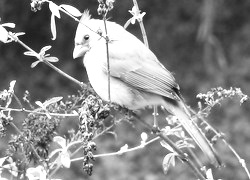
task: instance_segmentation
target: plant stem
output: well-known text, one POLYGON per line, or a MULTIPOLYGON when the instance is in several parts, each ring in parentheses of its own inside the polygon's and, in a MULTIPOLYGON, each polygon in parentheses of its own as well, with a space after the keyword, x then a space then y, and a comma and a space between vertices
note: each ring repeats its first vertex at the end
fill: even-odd
MULTIPOLYGON (((94 158, 101 157, 105 157, 119 155, 129 152, 134 151, 141 149, 150 144, 160 139, 160 137, 156 137, 154 138, 149 141, 145 142, 145 143, 135 147, 127 149, 128 150, 114 152, 112 153, 108 153, 93 155, 94 158)), ((84 157, 80 157, 80 158, 71 159, 71 162, 76 161, 78 161, 84 159, 84 157)))
POLYGON ((109 51, 109 47, 108 42, 109 44, 109 39, 107 30, 106 15, 107 14, 103 15, 103 18, 105 30, 106 38, 105 36, 106 44, 106 48, 107 62, 107 66, 108 82, 108 100, 109 104, 111 102, 111 98, 110 85, 110 66, 109 51))
MULTIPOLYGON (((144 21, 140 18, 138 19, 137 19, 139 23, 141 30, 144 42, 147 47, 149 47, 149 46, 146 33, 145 28, 143 22, 144 21)), ((135 0, 133 0, 133 2, 137 12, 139 12, 140 11, 138 5, 137 1, 135 0)))
MULTIPOLYGON (((28 110, 24 108, 20 109, 11 108, 1 107, 0 105, 0 110, 5 111, 10 111, 21 112, 32 113, 36 114, 45 115, 49 113, 47 113, 39 112, 35 110, 28 110)), ((68 117, 78 117, 78 114, 66 114, 54 113, 50 113, 48 114, 52 116, 68 117)))

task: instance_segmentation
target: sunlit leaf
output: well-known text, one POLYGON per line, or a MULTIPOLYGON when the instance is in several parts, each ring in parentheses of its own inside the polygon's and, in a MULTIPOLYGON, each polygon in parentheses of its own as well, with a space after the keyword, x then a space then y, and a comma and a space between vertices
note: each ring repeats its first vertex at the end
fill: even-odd
POLYGON ((14 88, 16 81, 17 80, 14 80, 10 82, 9 90, 10 92, 14 92, 14 88))
POLYGON ((4 27, 0 25, 0 41, 3 41, 1 42, 6 43, 8 39, 8 32, 4 27))
POLYGON ((50 46, 47 46, 43 47, 40 51, 40 53, 46 52, 47 50, 51 49, 52 46, 48 45, 50 46))
POLYGON ((26 172, 26 175, 29 180, 39 180, 37 179, 42 180, 46 180, 46 172, 43 166, 40 165, 35 168, 28 168, 26 172))
POLYGON ((30 51, 26 51, 25 53, 24 51, 24 55, 28 56, 32 56, 36 57, 38 55, 34 52, 30 51))
POLYGON ((61 164, 66 168, 70 168, 71 161, 70 160, 70 156, 68 152, 63 152, 59 155, 61 155, 61 164))
POLYGON ((163 160, 162 165, 164 173, 164 174, 168 174, 167 173, 171 165, 174 166, 175 166, 175 160, 176 154, 174 153, 170 153, 166 155, 163 160))
POLYGON ((61 7, 71 14, 72 15, 76 17, 80 17, 82 14, 78 9, 72 6, 64 4, 60 5, 60 7, 61 7))
POLYGON ((128 145, 126 143, 125 145, 121 147, 119 151, 120 153, 121 154, 127 151, 128 149, 128 145))
POLYGON ((131 18, 128 20, 127 21, 124 26, 124 30, 125 29, 130 25, 132 18, 131 18))
POLYGON ((19 32, 14 34, 16 35, 14 36, 18 36, 25 35, 25 32, 19 32))
POLYGON ((15 24, 13 23, 5 23, 3 24, 2 25, 2 26, 11 28, 15 28, 15 24))
POLYGON ((174 152, 173 148, 168 144, 164 141, 160 141, 160 143, 163 147, 167 149, 171 152, 174 152))
POLYGON ((148 138, 148 137, 147 133, 143 132, 142 134, 141 132, 141 138, 143 142, 146 142, 148 138))
POLYGON ((56 30, 55 17, 52 13, 51 18, 51 28, 52 36, 52 40, 55 40, 57 35, 56 30))
POLYGON ((7 164, 3 166, 6 170, 7 168, 9 172, 15 177, 17 177, 18 173, 18 169, 15 162, 12 163, 8 164, 7 164))
POLYGON ((0 166, 2 166, 5 161, 8 157, 2 157, 4 158, 0 158, 0 166))
POLYGON ((58 62, 60 60, 56 57, 47 57, 44 59, 50 62, 58 62))
POLYGON ((45 101, 43 104, 44 107, 47 107, 48 105, 56 103, 63 99, 63 97, 54 97, 50 99, 45 101))
POLYGON ((42 102, 38 101, 35 102, 39 107, 44 108, 44 106, 42 102))
POLYGON ((31 64, 31 68, 33 68, 37 66, 37 64, 41 62, 42 61, 38 60, 36 61, 31 64))
POLYGON ((57 143, 63 148, 67 147, 66 146, 66 139, 60 136, 55 136, 53 139, 53 141, 57 143))
POLYGON ((59 8, 56 4, 51 1, 49 1, 49 8, 53 16, 57 16, 55 17, 60 18, 60 15, 59 8))

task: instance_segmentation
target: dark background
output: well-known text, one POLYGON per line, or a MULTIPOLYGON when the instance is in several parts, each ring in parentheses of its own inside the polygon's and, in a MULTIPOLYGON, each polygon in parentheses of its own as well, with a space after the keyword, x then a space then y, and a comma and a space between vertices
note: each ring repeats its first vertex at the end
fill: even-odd
MULTIPOLYGON (((148 13, 143 17, 150 48, 168 69, 173 72, 182 89, 182 93, 188 104, 197 109, 197 94, 206 92, 212 88, 220 86, 224 88, 235 87, 240 87, 244 93, 250 95, 250 1, 236 0, 178 0, 174 1, 170 0, 138 0, 139 6, 142 11, 148 13)), ((57 39, 52 42, 50 28, 50 12, 47 5, 43 6, 41 11, 35 13, 30 10, 30 0, 0 0, 0 11, 1 23, 10 22, 16 23, 16 27, 12 32, 23 32, 27 33, 19 38, 37 52, 46 45, 52 45, 52 49, 48 52, 53 56, 58 57, 60 61, 55 65, 78 80, 87 82, 86 73, 80 60, 73 60, 72 55, 75 31, 77 23, 67 16, 61 13, 61 19, 56 19, 57 29, 57 39)), ((15 88, 16 94, 21 98, 26 89, 30 91, 33 102, 37 100, 43 101, 53 96, 65 96, 76 93, 79 87, 72 82, 66 79, 44 64, 40 64, 34 68, 30 68, 31 63, 36 59, 23 55, 25 49, 18 44, 14 43, 4 44, 0 42, 0 90, 7 89, 11 80, 17 80, 15 88)), ((89 177, 83 174, 80 168, 81 163, 72 164, 73 171, 63 169, 58 176, 67 179, 102 179, 117 180, 134 179, 149 180, 168 179, 173 180, 194 179, 193 174, 187 166, 178 162, 177 166, 171 169, 167 177, 162 173, 161 164, 164 155, 169 152, 161 147, 157 141, 151 145, 139 151, 116 157, 107 157, 97 160, 93 176, 89 177)), ((216 106, 209 117, 211 125, 225 133, 228 140, 249 166, 250 136, 249 101, 240 106, 238 100, 225 101, 221 106, 216 106)), ((98 145, 98 153, 116 151, 127 142, 129 146, 139 145, 141 129, 140 124, 135 128, 128 124, 122 123, 116 129, 118 136, 117 140, 108 136, 102 137, 98 145)), ((231 179, 248 179, 237 160, 227 148, 221 143, 217 143, 217 149, 226 166, 215 172, 216 178, 231 179)), ((122 25, 132 16, 127 11, 133 7, 132 0, 117 0, 114 8, 109 14, 110 19, 122 25)), ((97 1, 91 0, 67 0, 63 1, 55 0, 56 4, 70 4, 82 11, 89 9, 94 18, 98 17, 96 10, 98 5, 97 1)), ((141 32, 138 24, 129 26, 128 30, 141 39, 141 32)), ((0 146, 3 152, 6 141, 0 146)), ((24 117, 20 116, 17 121, 21 122, 24 117)))

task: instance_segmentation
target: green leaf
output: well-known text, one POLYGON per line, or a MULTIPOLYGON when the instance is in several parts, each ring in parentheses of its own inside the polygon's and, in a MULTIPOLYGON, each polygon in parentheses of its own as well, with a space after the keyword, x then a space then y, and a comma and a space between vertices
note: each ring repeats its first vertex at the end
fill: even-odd
POLYGON ((163 160, 162 165, 164 173, 164 174, 168 174, 167 173, 171 165, 174 166, 175 166, 175 161, 176 153, 170 153, 166 155, 163 160))
POLYGON ((14 88, 16 81, 17 80, 13 80, 10 82, 9 91, 10 92, 14 92, 14 88))
POLYGON ((60 18, 60 15, 59 8, 56 4, 51 1, 49 1, 49 8, 53 16, 57 16, 55 17, 60 18))
POLYGON ((148 138, 148 137, 147 133, 143 132, 141 134, 141 140, 144 142, 146 142, 148 138))
POLYGON ((175 152, 171 146, 164 141, 160 141, 160 144, 165 148, 171 152, 174 153, 175 152))
POLYGON ((5 23, 3 24, 2 25, 2 26, 11 28, 15 28, 15 24, 13 23, 5 23))
POLYGON ((61 156, 60 160, 62 165, 66 168, 70 168, 71 161, 70 160, 70 156, 68 152, 63 152, 59 155, 61 156))
POLYGON ((6 43, 8 39, 8 32, 1 24, 0 26, 0 41, 3 41, 1 42, 6 43))
POLYGON ((33 68, 37 66, 37 64, 41 62, 42 61, 38 60, 36 61, 31 64, 31 68, 33 68))
POLYGON ((6 156, 7 157, 0 158, 0 166, 2 166, 5 161, 8 157, 6 156))
POLYGON ((51 18, 51 28, 52 36, 52 40, 55 40, 57 35, 56 30, 55 17, 52 13, 51 18))
POLYGON ((40 53, 44 53, 48 50, 51 49, 52 46, 50 45, 48 46, 46 46, 41 49, 39 55, 40 53))
POLYGON ((44 107, 47 107, 48 105, 56 103, 63 99, 63 97, 54 97, 50 99, 45 101, 43 104, 44 107))
POLYGON ((37 104, 39 107, 44 108, 44 106, 42 102, 38 101, 36 101, 35 104, 37 104))
POLYGON ((78 17, 82 16, 82 13, 76 8, 70 5, 63 4, 59 6, 61 7, 71 14, 72 15, 76 17, 78 17))
POLYGON ((120 155, 127 151, 128 149, 128 145, 126 143, 125 145, 121 147, 119 151, 120 155))
POLYGON ((214 180, 212 172, 211 168, 210 170, 209 168, 206 172, 207 179, 210 180, 214 180))
POLYGON ((28 56, 32 56, 36 57, 38 55, 34 52, 30 51, 26 51, 25 53, 24 51, 24 55, 28 56))
POLYGON ((53 141, 59 144, 62 148, 66 148, 66 139, 60 136, 55 136, 53 139, 53 141))
POLYGON ((60 60, 56 57, 47 57, 44 59, 50 62, 58 62, 60 60))
POLYGON ((23 35, 25 35, 25 32, 17 32, 19 33, 15 33, 16 38, 17 37, 23 35))

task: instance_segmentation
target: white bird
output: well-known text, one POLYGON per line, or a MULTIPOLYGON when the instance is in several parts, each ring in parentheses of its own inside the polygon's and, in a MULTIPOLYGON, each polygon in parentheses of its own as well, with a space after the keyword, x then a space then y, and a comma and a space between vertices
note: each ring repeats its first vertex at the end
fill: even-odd
MULTIPOLYGON (((180 89, 173 76, 158 60, 154 53, 150 50, 137 38, 126 30, 121 26, 113 22, 107 21, 107 28, 109 40, 108 46, 109 50, 110 76, 110 100, 113 102, 132 110, 140 109, 152 105, 161 105, 172 114, 176 116, 181 124, 198 145, 213 165, 221 165, 213 148, 192 120, 184 102, 180 94, 180 89)), ((106 39, 102 37, 105 36, 105 29, 103 20, 92 19, 87 10, 86 12, 85 10, 76 31, 75 40, 75 47, 73 53, 73 57, 75 58, 83 56, 83 62, 87 72, 89 80, 93 88, 96 92, 103 100, 108 101, 108 77, 106 39)))

